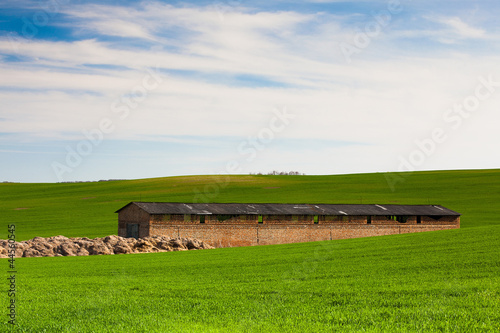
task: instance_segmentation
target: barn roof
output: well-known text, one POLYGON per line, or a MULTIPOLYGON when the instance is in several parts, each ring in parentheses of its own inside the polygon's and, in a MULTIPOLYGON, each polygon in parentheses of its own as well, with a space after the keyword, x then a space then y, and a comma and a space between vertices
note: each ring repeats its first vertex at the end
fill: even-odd
POLYGON ((456 212, 439 205, 388 205, 366 204, 252 204, 230 203, 178 203, 156 202, 132 202, 115 212, 117 213, 130 205, 135 205, 150 214, 155 215, 168 214, 223 215, 337 215, 370 215, 374 216, 378 215, 435 216, 461 216, 456 212))

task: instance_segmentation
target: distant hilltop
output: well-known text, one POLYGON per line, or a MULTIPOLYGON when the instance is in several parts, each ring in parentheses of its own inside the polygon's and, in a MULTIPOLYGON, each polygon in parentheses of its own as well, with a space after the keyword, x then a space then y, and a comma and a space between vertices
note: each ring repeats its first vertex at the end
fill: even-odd
POLYGON ((118 181, 122 181, 127 179, 109 179, 107 180, 90 181, 71 181, 57 182, 60 183, 86 183, 99 182, 103 182, 118 181))

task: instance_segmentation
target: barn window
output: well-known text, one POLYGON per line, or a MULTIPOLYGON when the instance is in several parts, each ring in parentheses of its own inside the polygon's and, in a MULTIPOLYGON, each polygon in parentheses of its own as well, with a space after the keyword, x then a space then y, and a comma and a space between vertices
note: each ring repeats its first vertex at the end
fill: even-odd
POLYGON ((319 222, 319 217, 320 216, 316 215, 314 217, 314 224, 318 224, 319 222))
POLYGON ((206 216, 202 215, 200 217, 200 224, 204 224, 205 222, 205 217, 206 216))
POLYGON ((184 222, 190 222, 191 220, 191 215, 187 214, 185 214, 184 217, 184 222))
POLYGON ((399 215, 395 215, 397 216, 387 216, 387 219, 390 220, 396 221, 402 223, 406 223, 409 218, 409 216, 399 215))
POLYGON ((398 222, 402 223, 406 223, 409 218, 409 216, 405 216, 401 215, 403 216, 398 216, 397 219, 398 222))
POLYGON ((217 215, 217 218, 219 222, 223 222, 230 219, 234 218, 238 218, 240 216, 238 215, 217 215))
POLYGON ((263 224, 263 215, 259 215, 258 218, 258 222, 259 224, 263 224))

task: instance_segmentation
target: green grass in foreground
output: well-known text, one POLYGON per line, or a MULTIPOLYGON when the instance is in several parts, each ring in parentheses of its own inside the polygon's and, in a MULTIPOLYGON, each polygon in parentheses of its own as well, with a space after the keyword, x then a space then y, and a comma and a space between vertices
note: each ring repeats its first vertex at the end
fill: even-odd
MULTIPOLYGON (((466 229, 325 242, 165 253, 85 257, 25 258, 18 259, 18 328, 14 330, 7 324, 0 326, 0 331, 51 332, 320 332, 347 331, 374 332, 495 332, 500 331, 500 226, 487 226, 466 229)), ((2 309, 6 307, 6 299, 2 296, 2 309)))
MULTIPOLYGON (((179 177, 96 183, 62 184, 0 184, 0 208, 4 233, 11 222, 17 224, 17 240, 56 235, 97 237, 116 233, 117 217, 113 212, 131 200, 193 202, 198 192, 213 202, 440 204, 462 213, 462 229, 444 231, 325 242, 167 253, 84 257, 32 258, 17 258, 17 327, 7 325, 7 279, 0 301, 4 319, 0 324, 0 331, 47 332, 319 332, 346 331, 379 332, 496 332, 500 330, 500 202, 500 170, 444 171, 389 175, 391 180, 399 180, 392 189, 385 174, 326 176, 232 176, 226 179, 212 176, 179 177)), ((9 268, 5 259, 4 272, 9 268)))
POLYGON ((0 209, 3 225, 0 238, 6 238, 6 224, 17 223, 17 240, 25 240, 38 236, 47 237, 61 234, 70 237, 80 236, 99 237, 117 233, 117 217, 115 211, 131 201, 155 201, 190 202, 208 200, 212 202, 299 203, 368 203, 391 204, 440 204, 463 214, 461 228, 500 224, 500 170, 476 170, 472 171, 443 171, 388 174, 383 173, 327 176, 204 176, 176 177, 110 182, 66 184, 0 184, 0 209))

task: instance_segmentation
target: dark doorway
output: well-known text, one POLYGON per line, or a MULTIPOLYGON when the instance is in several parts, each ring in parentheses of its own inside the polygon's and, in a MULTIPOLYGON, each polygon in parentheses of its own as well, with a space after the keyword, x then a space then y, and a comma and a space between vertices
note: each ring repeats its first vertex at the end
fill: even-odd
POLYGON ((127 224, 127 228, 126 237, 129 238, 139 238, 139 224, 127 224))
POLYGON ((417 224, 421 224, 421 216, 417 216, 417 224))
POLYGON ((372 220, 372 217, 371 216, 367 216, 367 224, 371 224, 372 220))

